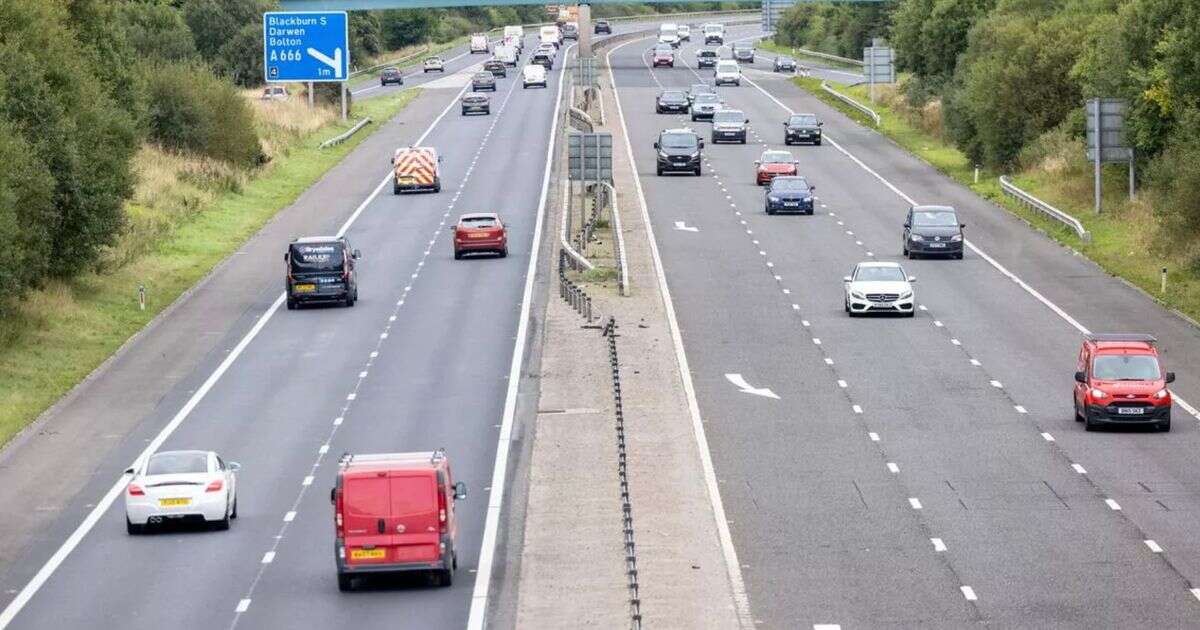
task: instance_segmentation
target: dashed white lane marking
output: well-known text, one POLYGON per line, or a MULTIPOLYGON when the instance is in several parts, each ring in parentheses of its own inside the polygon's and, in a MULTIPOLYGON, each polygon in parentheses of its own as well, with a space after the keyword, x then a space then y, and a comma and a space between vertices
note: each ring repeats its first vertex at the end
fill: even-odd
POLYGON ((951 341, 952 345, 960 346, 961 342, 956 338, 952 338, 951 341))
POLYGON ((1105 502, 1111 510, 1120 511, 1122 507, 1113 499, 1109 498, 1104 500, 1105 502))
POLYGON ((247 598, 239 601, 235 609, 235 613, 243 613, 247 611, 251 603, 251 599, 247 598))
POLYGON ((814 345, 821 345, 821 340, 818 338, 814 338, 816 337, 812 338, 812 341, 814 345))
POLYGON ((379 352, 377 351, 373 351, 370 353, 370 357, 372 358, 376 358, 379 356, 379 352))
MULTIPOLYGON (((807 327, 811 326, 810 325, 810 322, 807 320, 801 320, 802 326, 807 327)), ((796 306, 798 305, 793 305, 796 306)))
POLYGON ((1190 593, 1198 600, 1200 600, 1200 588, 1192 588, 1188 590, 1191 592, 1190 593))
POLYGON ((1001 388, 1003 387, 1002 383, 997 380, 992 379, 994 380, 990 380, 991 387, 992 386, 996 388, 1001 388))
POLYGON ((943 552, 947 550, 947 548, 944 542, 941 538, 931 538, 930 540, 933 545, 935 552, 943 552))
POLYGON ((329 445, 327 444, 323 444, 319 449, 319 454, 323 454, 322 455, 327 453, 329 449, 329 445))
POLYGON ((840 379, 836 382, 840 388, 847 388, 848 386, 847 382, 844 380, 840 379))
POLYGON ((333 422, 334 426, 340 426, 344 421, 344 417, 340 417, 335 418, 333 422))
POLYGON ((826 357, 824 360, 827 365, 833 365, 834 363, 833 359, 831 358, 826 357))
POLYGON ((1086 469, 1081 465, 1077 463, 1070 464, 1074 470, 1079 474, 1087 474, 1086 469))
POLYGON ((361 371, 359 374, 359 378, 361 379, 366 377, 368 374, 368 372, 366 371, 361 371))
POLYGON ((1055 439, 1050 433, 1046 432, 1042 432, 1041 435, 1044 440, 1048 442, 1053 442, 1056 440, 1055 439))
POLYGON ((855 414, 862 414, 863 410, 861 406, 856 404, 852 406, 852 409, 855 414))
POLYGON ((1149 549, 1154 553, 1160 553, 1163 551, 1161 547, 1155 541, 1151 539, 1144 540, 1144 542, 1149 549))
POLYGON ((970 361, 971 365, 976 366, 981 366, 981 363, 977 360, 972 358, 970 361))
POLYGON ((869 432, 868 435, 869 439, 874 442, 878 442, 880 441, 880 437, 877 433, 873 432, 869 432))
POLYGON ((972 587, 965 585, 960 587, 961 592, 967 601, 977 601, 977 596, 972 587))
POLYGON ((1019 413, 1022 414, 1026 414, 1028 413, 1026 409, 1021 405, 1014 405, 1014 409, 1019 413))
POLYGON ((793 311, 794 310, 800 310, 800 308, 798 304, 792 304, 793 311))
POLYGON ((346 400, 351 401, 355 400, 357 395, 355 394, 357 393, 351 393, 347 395, 346 400))
POLYGON ((310 486, 313 482, 314 480, 314 476, 310 475, 305 477, 302 483, 302 485, 306 486, 310 486))
POLYGON ((945 325, 940 321, 935 319, 934 324, 937 327, 942 327, 945 325))
POLYGON ((264 555, 261 561, 264 564, 268 564, 272 563, 276 555, 276 551, 267 551, 264 555))
POLYGON ((922 509, 922 505, 919 499, 915 497, 909 497, 908 501, 913 510, 918 510, 922 509))
POLYGON ((841 630, 840 624, 813 624, 813 630, 841 630))
POLYGON ((285 515, 283 520, 286 522, 292 522, 295 518, 298 512, 294 511, 288 511, 285 515))
POLYGON ((892 462, 888 462, 886 465, 889 471, 894 474, 899 474, 899 469, 898 465, 892 462))

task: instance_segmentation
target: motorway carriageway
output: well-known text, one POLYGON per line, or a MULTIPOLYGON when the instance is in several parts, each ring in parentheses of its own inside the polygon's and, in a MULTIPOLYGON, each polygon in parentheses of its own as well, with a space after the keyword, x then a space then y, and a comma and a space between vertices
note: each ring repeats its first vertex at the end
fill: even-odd
MULTIPOLYGON (((707 123, 653 113, 654 97, 664 88, 684 89, 712 74, 693 70, 695 45, 684 45, 675 68, 650 69, 647 38, 612 48, 609 59, 691 372, 732 539, 758 628, 1045 627, 1197 627, 1200 610, 1200 539, 1194 534, 1200 481, 1200 433, 1191 401, 1200 400, 1200 334, 1141 294, 949 180, 873 131, 861 128, 769 69, 769 55, 746 72, 742 86, 718 88, 728 107, 743 109, 752 123, 748 145, 712 145, 707 123), (1083 331, 1153 333, 1160 338, 1166 368, 1179 374, 1172 433, 1086 432, 1072 420, 1071 395, 1075 362, 1083 331), (912 276, 920 308, 915 318, 849 318, 842 310, 842 278, 861 260, 898 260, 912 276), (912 201, 957 206, 969 243, 965 260, 902 260, 900 230, 904 212, 912 201), (765 148, 791 150, 819 196, 816 216, 766 216, 763 189, 753 185, 754 161, 765 148), (655 176, 653 142, 658 130, 691 125, 706 140, 704 176, 655 176), (825 145, 783 147, 781 125, 790 111, 818 113, 825 122, 825 145), (780 398, 743 392, 737 377, 780 398)), ((736 28, 732 40, 758 35, 736 28)))
MULTIPOLYGON (((486 507, 500 505, 491 488, 502 419, 511 422, 526 329, 533 280, 529 275, 548 171, 547 159, 565 54, 561 51, 547 89, 521 89, 519 68, 498 82, 491 116, 460 117, 458 99, 469 81, 447 80, 458 87, 429 89, 263 231, 276 239, 264 244, 258 236, 180 305, 173 318, 203 307, 227 274, 241 273, 252 277, 245 316, 225 335, 211 339, 211 353, 104 457, 68 509, 46 530, 34 535, 27 552, 7 569, 0 583, 6 593, 0 628, 200 628, 465 627, 473 600, 480 605, 488 587, 474 592, 484 537, 486 507), (340 453, 431 449, 445 446, 457 478, 468 485, 468 498, 459 504, 459 568, 452 588, 436 588, 420 578, 387 581, 347 595, 336 590, 330 489, 340 453), (228 461, 239 461, 239 517, 228 532, 176 531, 132 538, 125 533, 121 473, 146 447, 214 449, 228 461), (360 300, 354 308, 281 309, 282 256, 288 240, 276 228, 297 214, 314 218, 289 228, 292 235, 343 232, 360 251, 360 300), (395 147, 412 143, 438 147, 443 158, 441 194, 391 195, 388 161, 395 147), (451 231, 459 213, 497 211, 509 228, 509 258, 452 259, 451 231), (370 191, 350 200, 344 191, 370 191), (105 493, 117 498, 103 510, 105 493), (78 545, 62 553, 64 540, 78 545)), ((447 77, 483 61, 468 55, 448 67, 447 77)), ((71 405, 106 405, 80 396, 71 405)))

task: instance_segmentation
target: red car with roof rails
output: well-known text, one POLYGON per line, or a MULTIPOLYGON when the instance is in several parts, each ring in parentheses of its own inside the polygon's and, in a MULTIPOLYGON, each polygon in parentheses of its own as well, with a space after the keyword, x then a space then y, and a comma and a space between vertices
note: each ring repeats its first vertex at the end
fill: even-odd
POLYGON ((1175 373, 1162 370, 1156 338, 1145 334, 1087 334, 1084 339, 1077 361, 1073 402, 1076 421, 1085 423, 1086 430, 1091 431, 1105 425, 1143 426, 1156 428, 1161 431, 1170 431, 1172 396, 1166 385, 1175 381, 1175 373))
POLYGON ((468 213, 462 215, 454 228, 453 235, 453 248, 455 260, 462 259, 466 254, 475 253, 493 253, 502 258, 507 257, 508 252, 507 243, 507 229, 496 213, 468 213))
POLYGON ((419 452, 345 455, 340 459, 335 486, 331 490, 331 501, 334 505, 335 555, 339 590, 352 591, 354 578, 369 575, 420 572, 430 573, 441 587, 451 585, 457 564, 455 503, 466 498, 466 486, 461 482, 453 482, 449 461, 443 448, 432 452, 419 452))

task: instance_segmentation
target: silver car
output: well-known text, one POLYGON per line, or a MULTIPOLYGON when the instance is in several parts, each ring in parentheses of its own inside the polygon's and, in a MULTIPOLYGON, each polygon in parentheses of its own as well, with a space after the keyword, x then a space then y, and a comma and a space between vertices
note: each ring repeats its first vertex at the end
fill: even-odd
POLYGON ((444 73, 445 69, 444 66, 444 62, 442 58, 438 56, 434 56, 425 59, 423 63, 423 72, 427 73, 435 71, 444 73))

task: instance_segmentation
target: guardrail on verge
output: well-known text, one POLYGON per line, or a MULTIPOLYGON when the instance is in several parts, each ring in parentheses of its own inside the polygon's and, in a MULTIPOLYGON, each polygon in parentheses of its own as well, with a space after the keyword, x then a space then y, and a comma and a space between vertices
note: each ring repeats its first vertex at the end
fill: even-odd
POLYGON ((596 207, 601 210, 607 207, 611 216, 610 225, 613 232, 614 256, 617 268, 618 295, 623 296, 629 296, 628 268, 623 235, 615 188, 607 182, 601 182, 597 190, 597 196, 596 207))
POLYGON ((320 149, 324 149, 342 143, 371 122, 371 118, 363 118, 351 128, 341 134, 323 142, 319 146, 320 149))
POLYGON ((1041 212, 1051 218, 1060 222, 1073 229, 1083 242, 1091 243, 1091 234, 1079 220, 1030 194, 1011 183, 1007 176, 1001 176, 999 180, 1003 192, 1032 208, 1041 212))
POLYGON ((796 54, 801 54, 807 56, 819 58, 851 65, 864 66, 864 61, 839 56, 801 48, 793 48, 796 54))
POLYGON ((619 359, 616 338, 617 323, 611 315, 601 332, 607 338, 613 391, 617 442, 619 492, 622 518, 623 543, 629 599, 632 630, 641 630, 642 624, 639 572, 637 564, 635 533, 633 525, 632 508, 628 471, 625 417, 623 411, 623 398, 621 388, 619 359))
POLYGON ((596 124, 588 113, 572 105, 569 107, 568 114, 569 118, 575 123, 572 126, 586 133, 592 133, 596 124))
POLYGON ((875 126, 879 126, 881 120, 879 114, 871 109, 848 96, 844 95, 830 87, 827 82, 822 81, 821 86, 822 90, 830 94, 871 118, 874 122, 875 126))

